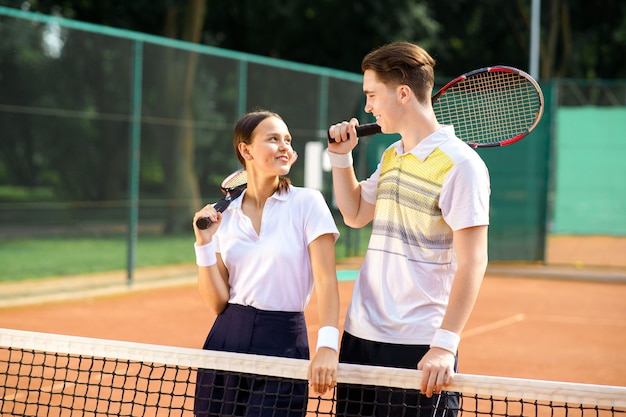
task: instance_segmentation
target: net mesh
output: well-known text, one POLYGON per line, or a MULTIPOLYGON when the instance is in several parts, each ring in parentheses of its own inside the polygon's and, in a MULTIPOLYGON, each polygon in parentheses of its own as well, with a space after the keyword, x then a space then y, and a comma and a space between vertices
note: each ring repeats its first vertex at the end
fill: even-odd
POLYGON ((449 391, 428 399, 416 391, 420 371, 341 364, 338 373, 339 388, 319 398, 306 390, 307 361, 292 359, 65 336, 3 329, 0 333, 0 412, 2 416, 165 416, 253 415, 274 416, 352 415, 445 416, 626 416, 626 387, 580 384, 458 374, 449 391))
POLYGON ((441 123, 454 125, 456 135, 466 142, 483 146, 492 145, 505 145, 516 141, 523 137, 534 128, 541 118, 543 100, 539 86, 533 81, 517 72, 506 70, 494 70, 487 72, 478 72, 456 82, 447 88, 432 104, 438 119, 441 123))

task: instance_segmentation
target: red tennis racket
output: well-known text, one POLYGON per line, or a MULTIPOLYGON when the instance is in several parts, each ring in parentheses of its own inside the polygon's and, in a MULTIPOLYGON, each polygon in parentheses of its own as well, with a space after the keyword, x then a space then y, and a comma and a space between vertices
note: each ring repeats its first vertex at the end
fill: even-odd
MULTIPOLYGON (((505 66, 495 66, 478 69, 459 76, 446 84, 432 97, 433 109, 440 123, 454 126, 456 135, 473 148, 480 148, 506 146, 516 142, 528 135, 538 124, 543 114, 544 102, 543 94, 539 85, 530 75, 518 69, 505 66)), ((381 133, 380 126, 374 123, 357 126, 356 130, 359 137, 381 133)), ((328 136, 329 142, 335 141, 328 136)))

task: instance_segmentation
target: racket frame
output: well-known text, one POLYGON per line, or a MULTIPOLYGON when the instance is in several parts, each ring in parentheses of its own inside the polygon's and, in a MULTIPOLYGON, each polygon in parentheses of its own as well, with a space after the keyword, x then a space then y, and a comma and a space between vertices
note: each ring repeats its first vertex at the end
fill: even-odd
MULTIPOLYGON (((225 211, 233 200, 239 197, 247 187, 247 174, 245 170, 239 169, 226 177, 222 182, 220 186, 221 192, 226 195, 214 204, 214 208, 220 213, 225 211), (242 178, 240 181, 236 181, 234 186, 227 186, 240 176, 245 176, 245 180, 242 184, 242 178)), ((197 218, 196 225, 201 231, 207 229, 213 223, 210 219, 206 217, 197 218)))
POLYGON ((530 133, 538 124, 542 118, 544 107, 544 98, 541 88, 535 79, 527 73, 519 69, 513 67, 501 65, 481 68, 468 72, 457 77, 447 83, 436 92, 432 97, 431 101, 433 105, 443 94, 453 86, 475 76, 486 73, 501 72, 515 74, 523 78, 531 84, 537 93, 539 107, 533 122, 522 131, 508 139, 496 142, 482 143, 478 143, 465 140, 463 141, 473 148, 488 148, 506 146, 519 141, 530 133))

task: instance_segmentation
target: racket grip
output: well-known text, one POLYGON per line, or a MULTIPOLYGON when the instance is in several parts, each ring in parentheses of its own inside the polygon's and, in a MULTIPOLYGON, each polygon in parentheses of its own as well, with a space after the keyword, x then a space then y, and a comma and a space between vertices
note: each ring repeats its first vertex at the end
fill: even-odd
MULTIPOLYGON (((239 189, 232 191, 236 194, 230 194, 225 197, 219 201, 214 205, 215 210, 221 213, 225 211, 228 206, 229 206, 231 201, 237 196, 241 194, 243 189, 240 185, 239 189)), ((205 230, 209 228, 212 222, 209 218, 204 217, 200 218, 196 221, 196 226, 201 230, 205 230)))
POLYGON ((196 227, 201 230, 205 230, 208 229, 212 222, 210 221, 208 217, 201 217, 197 220, 196 221, 196 227))
POLYGON ((208 229, 212 222, 211 221, 209 218, 207 218, 201 217, 203 218, 198 218, 196 221, 196 225, 198 229, 203 230, 204 230, 208 229))
MULTIPOLYGON (((381 133, 381 127, 375 123, 370 123, 368 124, 360 125, 356 127, 357 137, 371 136, 372 135, 381 133)), ((335 141, 332 137, 331 139, 329 132, 327 132, 328 142, 333 144, 335 141)))

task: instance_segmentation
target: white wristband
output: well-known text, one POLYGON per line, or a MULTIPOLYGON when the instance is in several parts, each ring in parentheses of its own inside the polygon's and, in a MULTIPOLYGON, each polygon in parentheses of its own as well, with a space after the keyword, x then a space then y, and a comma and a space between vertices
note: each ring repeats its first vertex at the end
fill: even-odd
POLYGON ((327 150, 327 152, 331 166, 339 168, 350 168, 353 164, 353 158, 351 152, 344 154, 335 153, 327 150))
POLYGON ((454 354, 457 354, 458 347, 460 340, 460 336, 457 334, 451 331, 443 329, 437 329, 430 345, 431 347, 435 347, 447 350, 454 354))
POLYGON ((196 264, 199 266, 211 266, 217 263, 215 243, 212 241, 204 245, 199 246, 194 241, 194 245, 196 257, 196 264))
POLYGON ((338 342, 339 334, 339 330, 335 327, 329 326, 325 326, 318 329, 318 334, 316 352, 322 347, 327 347, 339 352, 338 342))

